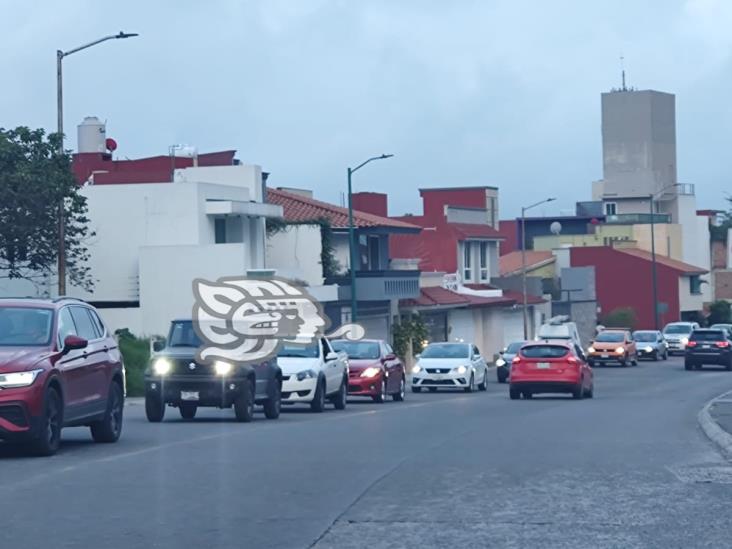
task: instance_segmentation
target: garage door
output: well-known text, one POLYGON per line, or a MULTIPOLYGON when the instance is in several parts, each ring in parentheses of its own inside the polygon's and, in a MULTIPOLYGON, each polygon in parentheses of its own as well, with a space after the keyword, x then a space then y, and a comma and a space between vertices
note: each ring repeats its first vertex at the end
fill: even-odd
POLYGON ((365 329, 366 333, 365 337, 369 339, 382 339, 390 342, 388 321, 388 317, 384 315, 378 316, 358 316, 358 323, 365 329))
POLYGON ((504 343, 503 341, 504 346, 512 342, 523 340, 523 315, 521 310, 513 311, 515 310, 503 310, 504 343))

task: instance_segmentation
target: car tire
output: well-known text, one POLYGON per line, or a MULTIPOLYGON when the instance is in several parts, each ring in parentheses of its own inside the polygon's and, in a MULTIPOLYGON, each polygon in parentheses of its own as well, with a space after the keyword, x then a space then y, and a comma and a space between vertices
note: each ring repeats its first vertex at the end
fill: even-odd
POLYGON ((637 367, 638 365, 638 361, 637 357, 632 359, 631 364, 633 367, 637 367))
POLYGON ((276 419, 280 416, 281 408, 281 382, 275 378, 273 393, 265 402, 263 406, 264 414, 267 419, 276 419))
POLYGON ((582 381, 581 381, 578 386, 574 389, 573 388, 572 395, 573 399, 577 400, 581 400, 583 398, 584 394, 584 389, 582 381))
POLYGON ((310 404, 310 408, 312 412, 318 413, 322 413, 325 408, 325 388, 323 380, 319 380, 316 389, 312 402, 310 404))
POLYGON ((336 410, 344 410, 347 405, 347 384, 348 386, 347 378, 344 376, 338 392, 333 400, 333 403, 336 410))
POLYGON ((115 381, 110 385, 108 405, 103 419, 90 425, 91 436, 94 441, 100 443, 112 443, 117 442, 121 434, 123 422, 124 408, 124 399, 123 390, 119 383, 115 381))
POLYGON ((594 361, 588 361, 588 365, 590 368, 594 368, 595 366, 595 365, 594 361))
POLYGON ((422 388, 417 386, 412 386, 411 389, 412 392, 415 393, 420 393, 422 390, 422 388))
POLYGON ((623 359, 620 363, 621 367, 625 368, 628 367, 628 361, 627 359, 623 359))
POLYGON ((694 369, 694 364, 688 361, 685 361, 684 366, 685 366, 685 370, 690 371, 694 369))
POLYGON ((386 381, 382 376, 379 392, 379 394, 372 396, 372 400, 377 403, 383 403, 386 401, 387 395, 386 389, 387 387, 386 381))
POLYGON ((529 399, 533 398, 533 393, 532 393, 529 391, 525 391, 521 394, 523 394, 524 399, 529 399))
POLYGON ((248 379, 246 382, 242 384, 242 388, 239 394, 234 400, 233 404, 236 420, 239 422, 247 423, 253 421, 254 411, 254 383, 248 379))
POLYGON ((393 394, 392 396, 393 400, 397 402, 401 402, 405 400, 406 388, 406 382, 404 376, 401 376, 400 381, 399 392, 393 394))
POLYGON ((511 386, 509 388, 509 396, 511 400, 516 400, 520 399, 521 394, 520 390, 517 387, 511 386))
POLYGON ((478 389, 481 391, 487 391, 488 385, 488 373, 487 369, 485 369, 482 383, 478 384, 478 389))
POLYGON ((464 392, 469 393, 471 393, 475 391, 475 377, 473 373, 471 373, 469 384, 468 386, 464 388, 464 392))
POLYGON ((145 400, 145 409, 147 420, 153 423, 161 422, 164 418, 165 414, 165 405, 157 395, 146 395, 145 400))
POLYGON ((189 402, 179 404, 179 412, 181 417, 185 420, 191 420, 195 418, 197 410, 197 405, 189 402))
POLYGON ((41 427, 35 438, 31 441, 30 446, 32 453, 39 456, 50 456, 55 454, 58 450, 60 446, 60 439, 63 422, 63 402, 59 393, 56 389, 49 387, 45 392, 43 412, 41 427))
POLYGON ((429 392, 433 393, 437 392, 437 387, 429 387, 429 392))
POLYGON ((497 382, 500 383, 506 383, 507 379, 506 376, 499 374, 497 374, 497 382))

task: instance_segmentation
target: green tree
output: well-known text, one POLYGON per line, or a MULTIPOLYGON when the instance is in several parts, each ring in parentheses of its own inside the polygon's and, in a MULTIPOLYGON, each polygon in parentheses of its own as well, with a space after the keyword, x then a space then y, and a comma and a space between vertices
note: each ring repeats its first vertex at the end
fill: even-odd
POLYGON ((717 300, 709 305, 709 315, 707 319, 709 325, 720 323, 725 324, 732 322, 732 308, 729 302, 722 300, 717 300))
POLYGON ((19 127, 11 130, 0 129, 0 278, 25 279, 37 284, 46 277, 56 272, 59 228, 59 204, 64 200, 65 238, 67 274, 72 284, 90 290, 94 287, 87 263, 88 253, 85 243, 89 236, 86 199, 78 193, 79 187, 72 173, 70 155, 58 153, 59 138, 57 134, 46 135, 44 130, 19 127))
POLYGON ((421 352, 429 336, 428 328, 419 314, 412 314, 401 319, 398 324, 394 324, 392 328, 393 342, 393 347, 396 355, 406 360, 409 349, 409 341, 412 340, 412 353, 417 354, 421 352))
POLYGON ((601 319, 601 324, 608 328, 623 328, 634 329, 636 322, 636 311, 631 307, 620 307, 622 308, 617 308, 611 311, 601 319))

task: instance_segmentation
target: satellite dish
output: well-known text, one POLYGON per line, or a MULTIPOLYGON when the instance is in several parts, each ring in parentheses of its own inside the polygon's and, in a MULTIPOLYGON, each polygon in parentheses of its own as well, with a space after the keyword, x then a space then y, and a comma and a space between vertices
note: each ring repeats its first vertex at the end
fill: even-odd
POLYGON ((551 223, 550 228, 551 233, 555 235, 559 235, 561 233, 562 227, 561 223, 555 221, 551 223))

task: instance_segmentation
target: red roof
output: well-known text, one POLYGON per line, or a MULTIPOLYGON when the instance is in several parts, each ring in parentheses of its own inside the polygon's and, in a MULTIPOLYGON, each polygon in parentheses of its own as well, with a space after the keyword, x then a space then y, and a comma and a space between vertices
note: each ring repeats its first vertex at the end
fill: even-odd
POLYGON ((450 223, 448 225, 460 239, 473 238, 482 238, 496 240, 503 240, 504 238, 498 231, 491 226, 487 224, 450 223))
MULTIPOLYGON (((499 269, 501 276, 507 276, 511 274, 520 273, 522 270, 522 251, 514 251, 499 257, 499 269)), ((532 270, 551 263, 554 259, 552 251, 543 251, 525 250, 526 270, 532 270)))
MULTIPOLYGON (((522 295, 520 292, 508 291, 504 291, 502 297, 488 297, 458 293, 441 287, 436 286, 421 288, 419 297, 415 299, 403 300, 402 304, 407 306, 426 307, 433 307, 437 306, 450 307, 506 306, 510 306, 522 302, 522 295)), ((527 304, 538 304, 546 302, 542 298, 535 296, 527 295, 527 304)))
MULTIPOLYGON (((658 254, 656 254, 656 262, 660 264, 675 270, 680 273, 686 275, 699 275, 707 273, 709 270, 698 267, 658 254)), ((637 248, 614 248, 619 252, 620 252, 649 261, 653 261, 653 257, 651 253, 637 248)))
MULTIPOLYGON (((349 226, 347 209, 294 193, 279 189, 267 188, 267 201, 283 207, 285 220, 295 222, 313 221, 320 219, 327 219, 330 223, 332 228, 343 229, 349 226)), ((353 214, 355 227, 383 227, 405 229, 416 232, 422 229, 418 226, 392 219, 364 212, 354 210, 353 214)))

